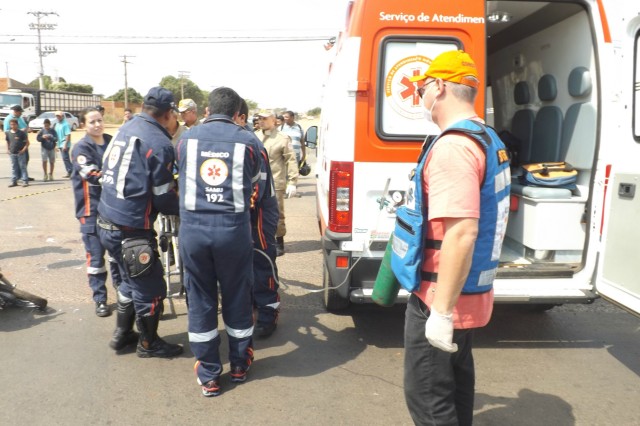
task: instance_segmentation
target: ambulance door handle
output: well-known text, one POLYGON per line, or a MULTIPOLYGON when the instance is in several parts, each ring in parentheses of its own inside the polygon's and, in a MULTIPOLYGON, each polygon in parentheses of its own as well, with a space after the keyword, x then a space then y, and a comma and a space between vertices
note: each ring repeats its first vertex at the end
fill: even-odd
POLYGON ((635 189, 636 185, 632 183, 621 183, 619 184, 618 195, 622 198, 629 199, 633 199, 635 194, 635 189))

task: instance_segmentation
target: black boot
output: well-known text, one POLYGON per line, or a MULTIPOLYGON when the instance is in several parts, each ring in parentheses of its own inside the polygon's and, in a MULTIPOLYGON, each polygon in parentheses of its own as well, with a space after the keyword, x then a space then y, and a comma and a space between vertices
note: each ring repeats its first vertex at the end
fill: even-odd
POLYGON ((110 343, 109 341, 109 346, 116 351, 120 350, 129 345, 136 343, 139 337, 137 332, 133 331, 133 326, 135 318, 135 313, 132 300, 127 303, 122 303, 118 297, 117 310, 116 328, 110 343))
POLYGON ((157 312, 151 316, 136 317, 136 321, 140 334, 137 349, 137 356, 143 358, 155 357, 164 358, 169 358, 177 356, 183 352, 182 346, 175 344, 170 344, 166 342, 157 335, 157 331, 161 312, 157 312))
POLYGON ((281 256, 285 254, 284 243, 283 237, 276 237, 276 255, 277 257, 281 256))

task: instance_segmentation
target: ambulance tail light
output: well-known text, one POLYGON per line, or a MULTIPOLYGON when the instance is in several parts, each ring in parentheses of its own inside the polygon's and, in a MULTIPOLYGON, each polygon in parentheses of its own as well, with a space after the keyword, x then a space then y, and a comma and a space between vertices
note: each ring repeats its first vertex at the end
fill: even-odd
POLYGON ((328 229, 334 232, 351 232, 352 220, 353 171, 353 162, 340 162, 334 161, 331 163, 330 174, 329 197, 329 216, 328 229))
POLYGON ((509 207, 510 212, 517 212, 519 209, 519 204, 520 198, 515 195, 510 195, 510 209, 509 207))

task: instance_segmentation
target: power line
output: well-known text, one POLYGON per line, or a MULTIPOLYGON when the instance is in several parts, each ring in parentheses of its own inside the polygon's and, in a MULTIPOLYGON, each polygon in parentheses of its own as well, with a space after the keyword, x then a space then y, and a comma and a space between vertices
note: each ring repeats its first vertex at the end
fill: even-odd
MULTIPOLYGON (((302 42, 325 41, 331 37, 327 36, 315 36, 313 37, 288 37, 278 38, 268 37, 262 38, 250 38, 244 37, 232 38, 226 37, 206 39, 193 38, 160 40, 156 41, 154 39, 147 41, 80 41, 76 42, 66 41, 56 41, 56 44, 63 45, 158 45, 181 44, 218 44, 241 43, 267 43, 290 42, 302 42)), ((0 41, 0 45, 7 45, 11 44, 16 45, 30 45, 35 43, 31 41, 0 41)), ((15 35, 11 37, 20 37, 15 35)))

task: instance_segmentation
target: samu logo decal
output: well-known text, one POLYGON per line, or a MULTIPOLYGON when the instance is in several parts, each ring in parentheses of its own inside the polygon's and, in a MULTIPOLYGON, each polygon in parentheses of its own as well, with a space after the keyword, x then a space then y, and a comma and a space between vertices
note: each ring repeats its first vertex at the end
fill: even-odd
POLYGON ((421 105, 420 99, 416 91, 415 83, 410 81, 410 77, 422 75, 430 64, 432 60, 422 55, 415 55, 402 59, 394 64, 385 78, 384 89, 386 100, 397 113, 406 118, 413 119, 420 119, 424 117, 424 111, 421 105))
POLYGON ((107 164, 109 169, 114 169, 116 165, 117 165, 120 158, 121 152, 121 150, 119 146, 114 146, 111 150, 108 160, 107 164))
POLYGON ((227 178, 229 173, 228 168, 225 162, 217 158, 213 158, 205 160, 200 168, 200 175, 203 180, 207 184, 211 186, 218 186, 222 184, 227 178))

